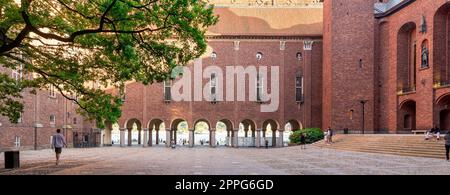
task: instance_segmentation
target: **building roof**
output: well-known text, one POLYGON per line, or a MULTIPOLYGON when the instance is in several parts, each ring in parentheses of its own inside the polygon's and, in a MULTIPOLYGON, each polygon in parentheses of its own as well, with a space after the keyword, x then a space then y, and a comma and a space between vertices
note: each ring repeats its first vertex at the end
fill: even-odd
POLYGON ((210 27, 207 34, 210 35, 223 35, 240 36, 238 35, 253 36, 315 36, 322 35, 323 29, 323 9, 321 5, 320 7, 216 7, 215 12, 219 17, 219 22, 214 26, 210 27))

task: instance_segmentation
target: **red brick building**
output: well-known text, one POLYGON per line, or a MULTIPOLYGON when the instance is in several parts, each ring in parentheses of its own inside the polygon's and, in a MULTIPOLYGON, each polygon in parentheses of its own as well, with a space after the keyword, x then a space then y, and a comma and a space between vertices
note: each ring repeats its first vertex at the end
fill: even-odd
MULTIPOLYGON (((82 135, 88 133, 92 133, 89 123, 85 123, 83 117, 75 112, 77 107, 74 103, 67 100, 57 92, 55 88, 50 88, 50 90, 39 90, 34 94, 27 90, 22 94, 25 107, 18 124, 11 124, 8 119, 4 117, 0 117, 0 151, 15 149, 36 149, 49 148, 51 143, 51 136, 56 133, 56 129, 61 129, 66 138, 68 145, 72 147, 74 143, 82 139, 82 135)), ((20 71, 13 71, 0 66, 0 72, 11 75, 12 78, 19 79, 32 79, 32 74, 25 74, 20 71)))
MULTIPOLYGON (((178 125, 183 121, 187 122, 191 138, 195 136, 196 123, 205 122, 209 127, 209 145, 216 146, 216 123, 225 123, 231 146, 238 146, 238 139, 242 137, 252 138, 254 146, 262 146, 268 125, 273 131, 272 145, 282 146, 285 124, 290 124, 293 129, 315 127, 330 128, 340 131, 347 129, 353 133, 409 133, 413 130, 431 129, 435 125, 446 131, 450 129, 450 30, 450 3, 446 0, 297 0, 247 1, 215 0, 209 2, 216 3, 216 14, 220 16, 220 22, 208 31, 209 48, 205 55, 188 67, 193 70, 194 64, 202 64, 204 69, 211 66, 219 66, 225 73, 227 66, 279 67, 280 77, 278 111, 266 113, 260 111, 261 101, 196 101, 176 102, 168 94, 169 82, 145 86, 139 83, 130 83, 126 85, 123 115, 119 122, 121 146, 131 145, 131 139, 125 144, 125 136, 130 137, 133 126, 139 130, 139 144, 150 145, 158 144, 159 140, 147 142, 164 132, 165 136, 176 140, 178 125), (246 134, 239 133, 240 124, 246 134), (165 129, 160 129, 160 123, 165 123, 165 129)), ((17 128, 10 125, 2 117, 0 131, 0 148, 10 145, 17 128)), ((102 132, 102 144, 111 144, 111 125, 102 132)), ((272 92, 270 75, 263 80, 268 93, 272 92)), ((26 97, 27 109, 33 108, 32 97, 26 97)), ((206 86, 211 77, 205 77, 200 86, 206 86)), ((244 83, 251 87, 252 81, 249 75, 244 83)), ((40 97, 43 107, 51 101, 40 97)), ((41 110, 38 115, 44 120, 47 116, 41 110)), ((192 81, 192 87, 200 84, 192 81)), ((113 94, 118 92, 114 89, 109 89, 113 94)))

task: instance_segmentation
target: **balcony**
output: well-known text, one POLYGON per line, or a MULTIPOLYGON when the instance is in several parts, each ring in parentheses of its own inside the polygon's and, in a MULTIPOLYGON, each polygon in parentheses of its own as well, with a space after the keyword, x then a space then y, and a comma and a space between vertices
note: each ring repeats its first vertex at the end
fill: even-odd
POLYGON ((400 95, 405 95, 413 93, 417 92, 416 91, 416 87, 414 86, 409 86, 411 87, 407 87, 399 88, 397 94, 400 95))
POLYGON ((446 80, 448 81, 439 81, 435 82, 433 88, 436 89, 450 87, 450 80, 446 80))

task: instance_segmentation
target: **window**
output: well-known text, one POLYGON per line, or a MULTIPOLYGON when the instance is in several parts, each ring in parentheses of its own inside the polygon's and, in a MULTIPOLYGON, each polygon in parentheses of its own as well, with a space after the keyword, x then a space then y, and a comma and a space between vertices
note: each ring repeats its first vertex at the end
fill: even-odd
POLYGON ((349 112, 349 118, 351 121, 352 119, 353 121, 354 111, 352 108, 349 112))
POLYGON ((77 124, 77 118, 75 116, 73 119, 73 124, 77 124))
POLYGON ((56 98, 56 87, 54 85, 50 85, 49 90, 49 97, 54 98, 56 98))
POLYGON ((119 94, 122 101, 125 102, 126 98, 126 86, 122 86, 124 87, 121 87, 119 94))
POLYGON ((171 81, 169 80, 165 80, 164 83, 164 100, 167 101, 171 101, 171 81))
POLYGON ((22 80, 23 76, 23 64, 20 64, 17 68, 17 69, 12 70, 12 78, 16 80, 17 81, 18 81, 22 80))
POLYGON ((50 125, 53 126, 56 124, 56 116, 54 115, 50 115, 50 125))
POLYGON ((407 130, 411 129, 412 123, 412 119, 411 115, 407 114, 404 116, 404 129, 409 129, 407 130))
POLYGON ((217 56, 217 53, 216 52, 212 52, 211 56, 212 60, 216 60, 217 56))
POLYGON ((302 102, 304 101, 304 97, 303 93, 304 95, 303 86, 303 81, 304 81, 302 76, 299 74, 296 75, 295 84, 296 82, 295 86, 296 102, 302 102))
POLYGON ((256 81, 256 94, 257 102, 261 102, 262 100, 262 94, 264 93, 263 89, 264 83, 264 76, 263 78, 262 74, 258 73, 256 81))
POLYGON ((256 57, 257 60, 261 60, 263 58, 263 54, 261 52, 257 52, 256 57))
POLYGON ((216 73, 213 73, 212 72, 210 80, 211 79, 210 83, 211 83, 210 89, 212 101, 215 102, 217 97, 216 98, 217 88, 217 77, 216 73))
POLYGON ((303 56, 301 52, 299 52, 296 54, 297 60, 301 61, 303 58, 303 56))
POLYGON ((20 148, 21 142, 21 138, 19 136, 15 136, 15 142, 14 143, 16 148, 20 148))
POLYGON ((19 115, 19 119, 18 117, 17 123, 23 123, 23 115, 21 112, 19 115))

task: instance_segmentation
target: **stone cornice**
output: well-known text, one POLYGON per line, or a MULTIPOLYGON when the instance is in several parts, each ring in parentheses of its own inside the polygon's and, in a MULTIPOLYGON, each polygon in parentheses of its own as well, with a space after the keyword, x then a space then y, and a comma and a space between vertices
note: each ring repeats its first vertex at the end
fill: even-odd
POLYGON ((314 40, 314 41, 318 40, 322 40, 322 35, 209 35, 208 34, 207 39, 212 40, 314 40))
POLYGON ((393 14, 407 6, 416 1, 417 0, 404 0, 402 1, 396 5, 385 11, 381 13, 377 13, 375 14, 375 18, 381 18, 389 16, 393 14))

